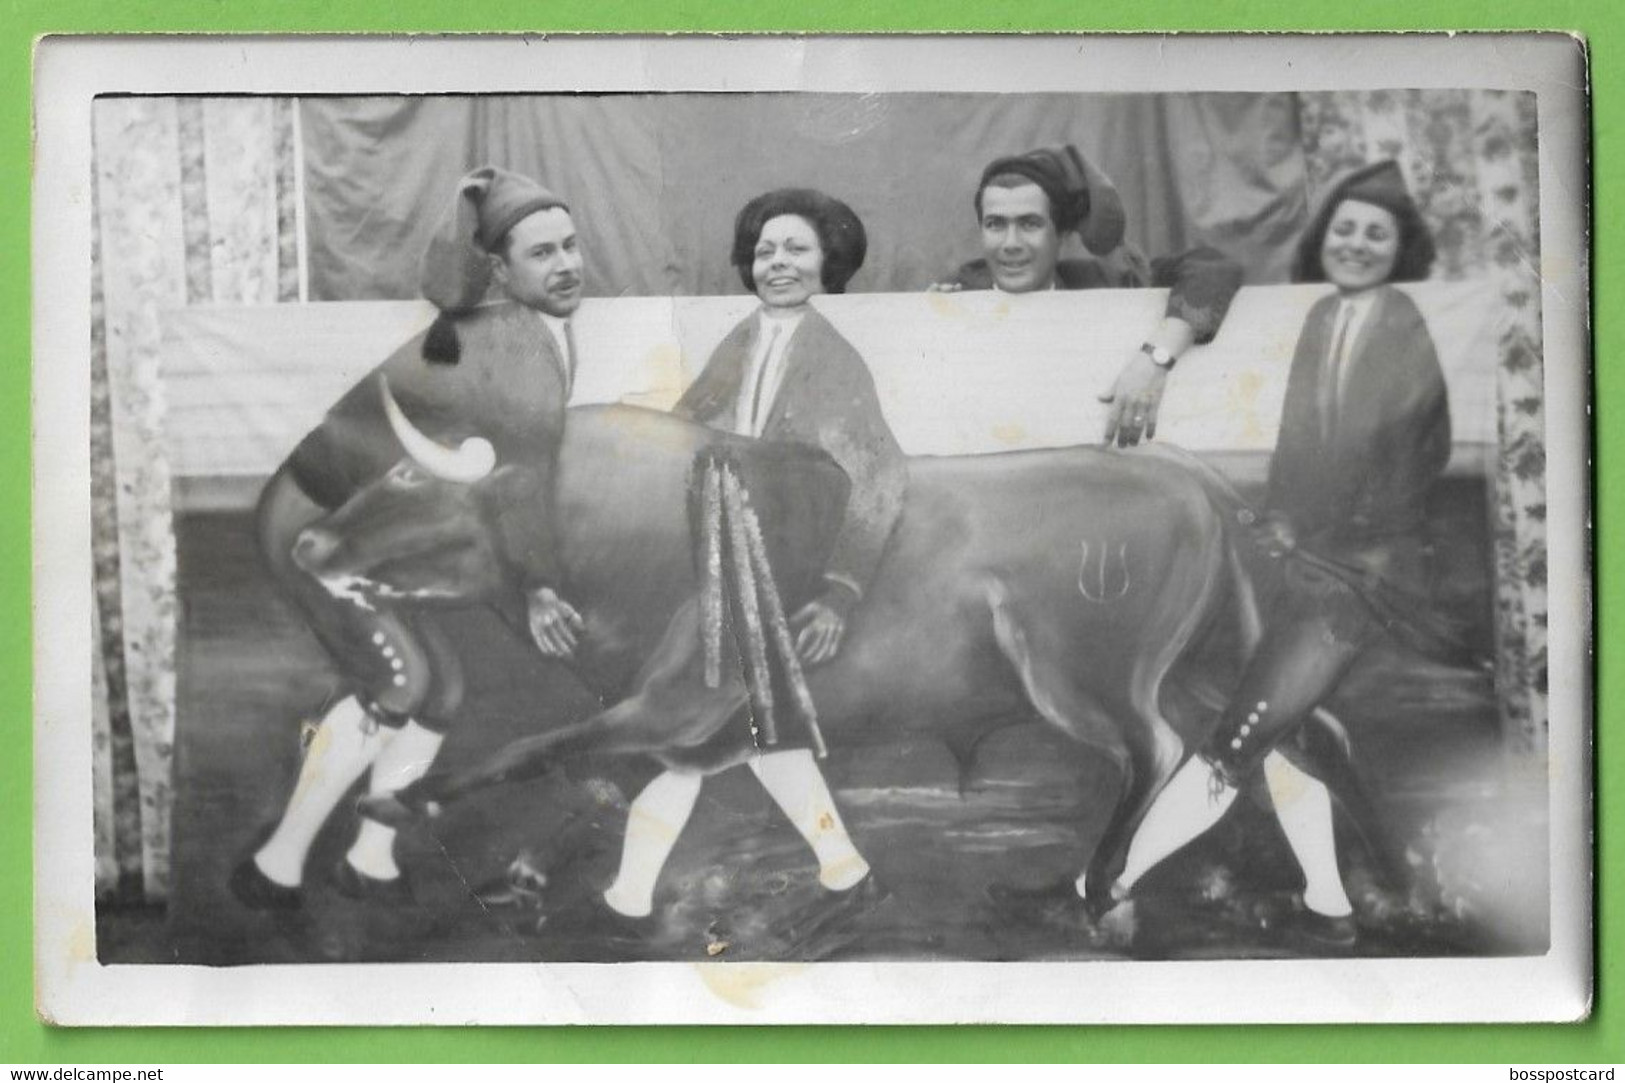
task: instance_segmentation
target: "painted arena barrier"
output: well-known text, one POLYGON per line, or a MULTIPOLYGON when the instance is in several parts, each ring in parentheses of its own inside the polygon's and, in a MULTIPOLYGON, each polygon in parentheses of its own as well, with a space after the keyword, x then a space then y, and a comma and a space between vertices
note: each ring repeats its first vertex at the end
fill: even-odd
MULTIPOLYGON (((1010 296, 994 292, 855 295, 823 297, 816 304, 863 355, 874 374, 886 417, 909 454, 971 454, 1097 442, 1107 411, 1097 399, 1164 310, 1165 293, 1145 289, 1010 296)), ((184 494, 201 479, 249 481, 266 477, 342 393, 434 316, 424 302, 349 302, 274 306, 192 306, 166 317, 162 357, 170 467, 184 494)), ((1243 289, 1217 339, 1188 353, 1169 385, 1156 438, 1200 452, 1266 456, 1274 444, 1288 367, 1304 315, 1326 286, 1274 286, 1243 289)), ((573 404, 620 402, 666 410, 698 372, 716 344, 758 302, 742 297, 591 299, 575 317, 580 360, 573 404)), ((1429 322, 1449 385, 1458 470, 1483 470, 1483 449, 1495 443, 1496 293, 1488 283, 1460 282, 1408 286, 1429 322)))

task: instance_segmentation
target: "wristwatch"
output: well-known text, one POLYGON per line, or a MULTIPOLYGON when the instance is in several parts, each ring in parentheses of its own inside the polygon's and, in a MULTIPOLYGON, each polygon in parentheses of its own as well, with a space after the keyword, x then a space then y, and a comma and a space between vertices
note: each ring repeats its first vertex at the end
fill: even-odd
POLYGON ((1175 355, 1166 349, 1149 343, 1142 344, 1141 351, 1150 357, 1153 363, 1163 369, 1167 370, 1172 368, 1176 360, 1175 355))

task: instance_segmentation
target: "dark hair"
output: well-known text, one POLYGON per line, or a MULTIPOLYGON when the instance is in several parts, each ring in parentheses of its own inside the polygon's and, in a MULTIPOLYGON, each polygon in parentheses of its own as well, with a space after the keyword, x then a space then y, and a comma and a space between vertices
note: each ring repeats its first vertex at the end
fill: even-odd
POLYGON ((861 220, 847 204, 816 190, 800 188, 788 188, 768 192, 749 201, 736 217, 731 259, 747 291, 756 292, 753 271, 755 249, 765 223, 777 217, 793 214, 806 220, 816 232, 824 257, 821 272, 822 285, 831 294, 842 293, 852 277, 863 264, 867 247, 866 233, 861 220))
POLYGON ((1346 201, 1362 202, 1379 207, 1394 215, 1399 231, 1399 249, 1388 282, 1415 282, 1427 279, 1436 254, 1434 241, 1415 203, 1407 196, 1388 198, 1377 196, 1362 190, 1351 194, 1343 184, 1332 190, 1320 207, 1300 240, 1291 271, 1292 281, 1296 283, 1318 283, 1327 281, 1322 261, 1322 250, 1325 238, 1337 209, 1346 201))

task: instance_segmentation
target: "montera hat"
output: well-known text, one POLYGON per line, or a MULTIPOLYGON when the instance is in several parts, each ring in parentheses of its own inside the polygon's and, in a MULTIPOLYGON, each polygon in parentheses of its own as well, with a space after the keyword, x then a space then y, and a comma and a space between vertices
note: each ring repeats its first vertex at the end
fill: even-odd
POLYGON ((1328 201, 1335 199, 1339 202, 1350 199, 1373 204, 1389 210, 1414 209, 1415 205, 1407 187, 1400 165, 1395 160, 1383 160, 1355 169, 1339 179, 1328 196, 1328 201))
POLYGON ((483 302, 491 280, 490 254, 497 251, 511 229, 530 214, 552 208, 570 209, 562 199, 529 177, 493 166, 484 166, 459 180, 452 208, 432 238, 423 260, 421 280, 424 296, 444 312, 454 314, 468 311, 483 302))
POLYGON ((1122 244, 1126 230, 1126 215, 1121 197, 1111 179, 1071 145, 1043 148, 994 160, 983 172, 975 200, 978 217, 981 212, 982 192, 995 177, 1012 174, 1030 179, 1047 194, 1057 230, 1063 232, 1075 230, 1088 250, 1097 255, 1107 255, 1122 244))

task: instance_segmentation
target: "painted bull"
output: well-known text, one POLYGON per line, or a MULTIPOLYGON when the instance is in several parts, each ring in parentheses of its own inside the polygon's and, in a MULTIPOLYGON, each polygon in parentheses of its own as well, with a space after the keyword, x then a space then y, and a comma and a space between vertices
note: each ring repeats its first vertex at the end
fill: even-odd
MULTIPOLYGON (((1245 648, 1250 601, 1229 534, 1236 510, 1222 482, 1180 452, 1074 448, 967 457, 911 459, 905 509, 838 658, 806 675, 824 735, 831 747, 933 734, 962 754, 995 728, 1034 717, 1107 758, 1123 773, 1121 796, 1088 868, 1089 900, 1102 909, 1135 827, 1153 796, 1217 717, 1217 699, 1191 694, 1202 682, 1180 677, 1203 637, 1245 648)), ((756 453, 777 455, 756 498, 770 526, 801 518, 801 526, 773 530, 774 571, 794 607, 799 571, 818 571, 818 543, 794 544, 814 521, 836 520, 845 480, 821 452, 776 450, 658 413, 620 406, 571 409, 556 464, 557 563, 586 627, 573 664, 610 707, 586 719, 515 742, 483 764, 456 774, 433 774, 391 796, 369 798, 362 811, 397 825, 474 789, 534 776, 565 757, 594 752, 642 753, 669 767, 710 772, 737 764, 753 750, 745 686, 735 678, 710 688, 702 677, 688 496, 691 465, 700 451, 725 443, 747 464, 756 453)), ((495 600, 516 590, 518 570, 504 566, 491 536, 494 494, 513 490, 502 475, 531 465, 505 462, 476 482, 431 441, 407 431, 401 440, 428 465, 406 461, 300 536, 297 563, 337 594, 412 602, 495 600)), ((1361 816, 1341 730, 1325 715, 1310 740, 1315 770, 1361 816)))

